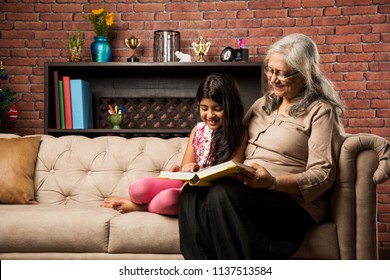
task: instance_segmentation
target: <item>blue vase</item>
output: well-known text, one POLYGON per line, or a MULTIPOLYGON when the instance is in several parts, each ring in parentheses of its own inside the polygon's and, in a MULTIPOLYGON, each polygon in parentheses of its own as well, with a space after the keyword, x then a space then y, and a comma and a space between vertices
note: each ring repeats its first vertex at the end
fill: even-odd
POLYGON ((94 62, 106 62, 110 61, 111 56, 112 52, 111 47, 108 41, 108 37, 102 36, 96 36, 94 41, 90 46, 92 58, 94 62))

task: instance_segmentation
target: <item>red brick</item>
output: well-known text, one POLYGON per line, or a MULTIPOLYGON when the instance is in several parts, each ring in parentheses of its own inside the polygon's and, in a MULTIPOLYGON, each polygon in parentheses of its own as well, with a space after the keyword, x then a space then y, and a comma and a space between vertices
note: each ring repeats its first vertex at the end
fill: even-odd
MULTIPOLYGON (((236 10, 234 11, 240 10, 244 10, 247 8, 247 4, 246 1, 239 1, 235 2, 229 1, 227 2, 217 2, 216 5, 217 10, 221 11, 226 10, 236 10)), ((190 5, 194 6, 192 2, 190 5)))
POLYGON ((238 10, 237 17, 239 19, 253 19, 254 17, 254 13, 253 11, 241 10, 239 12, 238 10))
POLYGON ((382 214, 378 216, 378 222, 385 223, 390 223, 390 215, 386 215, 382 214))
POLYGON ((310 18, 299 18, 297 19, 296 20, 296 26, 312 26, 313 24, 312 19, 310 18))
POLYGON ((199 11, 211 11, 216 9, 216 4, 215 2, 211 3, 213 2, 200 2, 199 5, 199 11))
MULTIPOLYGON (((390 72, 366 72, 365 74, 365 78, 368 80, 376 80, 381 81, 390 80, 390 72)), ((390 96, 389 97, 390 99, 390 96)))
POLYGON ((248 6, 249 9, 281 9, 282 7, 282 3, 283 1, 265 0, 261 0, 263 1, 249 1, 248 6))
POLYGON ((375 82, 367 82, 367 89, 370 90, 386 90, 390 89, 390 81, 377 81, 375 82))
MULTIPOLYGON (((386 23, 386 15, 370 15, 364 16, 361 15, 357 16, 352 16, 350 17, 352 26, 353 25, 360 24, 371 24, 386 23)), ((360 29, 360 26, 359 27, 360 29)))
POLYGON ((366 89, 366 85, 364 83, 355 81, 354 82, 350 82, 344 81, 342 82, 336 82, 334 83, 337 89, 340 90, 350 90, 354 89, 355 90, 359 90, 366 89))
POLYGON ((345 46, 345 52, 347 53, 351 53, 362 52, 363 50, 363 46, 360 44, 353 44, 345 46))
POLYGON ((350 101, 348 101, 347 104, 347 109, 345 113, 345 117, 349 119, 354 118, 373 118, 376 116, 375 111, 371 110, 368 110, 356 109, 351 106, 354 104, 350 104, 350 101))
POLYGON ((378 233, 378 239, 381 241, 390 242, 390 233, 380 233, 382 232, 378 233))
POLYGON ((318 33, 320 35, 334 35, 334 27, 329 27, 323 26, 319 28, 318 33))
POLYGON ((284 18, 288 16, 288 12, 285 10, 260 10, 258 11, 254 11, 254 18, 258 19, 273 18, 284 18))
POLYGON ((134 12, 164 12, 164 4, 160 3, 143 3, 141 4, 135 4, 134 7, 134 12))
MULTIPOLYGON (((355 15, 372 14, 376 14, 377 12, 377 7, 376 5, 372 5, 370 6, 366 6, 348 7, 342 8, 342 14, 345 15, 355 15)), ((353 4, 351 5, 355 6, 354 2, 357 2, 357 5, 361 4, 359 0, 355 1, 345 0, 344 1, 349 3, 347 4, 353 4)), ((372 3, 367 3, 368 5, 372 3)), ((371 2, 370 0, 367 1, 371 2)))
POLYGON ((349 126, 352 127, 365 127, 363 128, 370 127, 368 128, 377 127, 383 127, 385 123, 385 119, 378 119, 380 118, 370 119, 365 118, 363 119, 350 119, 349 122, 349 126))
POLYGON ((123 15, 123 13, 130 13, 134 12, 134 6, 128 3, 124 4, 125 3, 118 3, 116 6, 116 13, 119 13, 123 15))
POLYGON ((327 44, 342 44, 344 45, 349 44, 360 43, 360 35, 356 34, 352 34, 354 35, 347 35, 349 36, 343 35, 327 36, 326 40, 327 44))
POLYGON ((215 12, 211 11, 209 12, 205 12, 204 15, 204 19, 208 20, 219 19, 234 19, 236 16, 236 11, 225 11, 219 12, 221 11, 217 11, 215 12))
POLYGON ((337 57, 337 61, 340 62, 369 62, 373 60, 373 55, 369 53, 365 53, 361 54, 346 54, 338 55, 337 57))
POLYGON ((171 13, 171 16, 170 16, 172 20, 192 20, 197 20, 201 21, 202 19, 202 14, 195 12, 190 12, 188 13, 171 13))
POLYGON ((373 91, 368 90, 366 91, 362 91, 357 93, 357 97, 360 99, 368 98, 369 99, 390 99, 390 91, 386 90, 381 90, 383 91, 377 90, 371 90, 373 91))
MULTIPOLYGON (((164 5, 165 9, 165 11, 170 12, 196 12, 198 11, 198 7, 195 3, 191 2, 189 3, 173 3, 164 5)), ((154 11, 155 13, 155 9, 150 11, 154 11)))
POLYGON ((303 8, 318 7, 323 7, 330 6, 330 7, 334 6, 334 1, 332 0, 320 0, 322 1, 314 0, 302 0, 302 6, 303 8))
POLYGON ((329 26, 334 26, 345 25, 349 24, 349 19, 350 18, 341 16, 339 17, 318 17, 313 19, 313 24, 316 26, 322 26, 320 25, 329 26))
MULTIPOLYGON (((374 128, 370 129, 370 133, 375 134, 379 136, 386 137, 384 138, 389 137, 390 137, 390 127, 385 127, 387 128, 374 128)), ((389 139, 388 141, 390 141, 389 139)))
POLYGON ((328 7, 324 9, 324 15, 327 16, 340 16, 341 14, 341 9, 339 8, 328 7))
POLYGON ((348 73, 344 75, 345 82, 346 81, 362 81, 363 79, 363 74, 365 73, 361 72, 356 72, 352 73, 348 73))
MULTIPOLYGON (((390 109, 385 109, 381 110, 377 110, 377 116, 379 117, 388 118, 386 119, 390 120, 390 109)), ((389 126, 389 123, 387 123, 387 126, 389 126)))
POLYGON ((362 42, 368 43, 375 42, 380 42, 380 34, 368 34, 366 35, 362 35, 362 42))
POLYGON ((369 66, 369 70, 372 71, 390 71, 390 63, 386 62, 380 62, 376 63, 370 63, 369 66))
POLYGON ((372 44, 365 46, 363 46, 363 51, 366 52, 386 52, 388 54, 390 51, 390 42, 389 44, 383 43, 379 44, 379 43, 377 44, 372 44))
POLYGON ((3 2, 1 5, 1 9, 2 13, 10 12, 13 13, 33 13, 34 11, 34 4, 30 3, 17 3, 19 2, 5 3, 3 2))
POLYGON ((312 9, 302 9, 292 10, 288 12, 289 17, 310 17, 312 20, 312 18, 321 17, 323 14, 323 9, 321 8, 316 9, 310 8, 312 9))
POLYGON ((385 109, 390 108, 390 99, 386 100, 381 100, 375 99, 371 101, 371 108, 378 108, 382 109, 381 108, 385 109))
POLYGON ((372 33, 388 33, 389 28, 389 24, 388 23, 386 24, 377 24, 372 26, 372 33))

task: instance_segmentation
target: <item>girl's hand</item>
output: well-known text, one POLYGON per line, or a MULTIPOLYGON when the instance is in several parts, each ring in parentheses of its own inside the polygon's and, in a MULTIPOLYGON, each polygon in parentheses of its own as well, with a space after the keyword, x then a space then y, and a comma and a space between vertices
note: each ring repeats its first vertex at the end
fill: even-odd
POLYGON ((171 166, 168 171, 172 172, 176 172, 180 171, 180 166, 179 166, 175 164, 176 165, 171 166))
POLYGON ((233 176, 244 183, 244 184, 249 186, 253 188, 268 189, 272 185, 274 178, 265 168, 258 164, 255 163, 251 165, 253 167, 255 171, 253 172, 245 170, 238 174, 237 174, 233 176))
POLYGON ((186 164, 181 167, 181 171, 186 172, 194 172, 199 171, 200 167, 197 163, 188 163, 186 164))

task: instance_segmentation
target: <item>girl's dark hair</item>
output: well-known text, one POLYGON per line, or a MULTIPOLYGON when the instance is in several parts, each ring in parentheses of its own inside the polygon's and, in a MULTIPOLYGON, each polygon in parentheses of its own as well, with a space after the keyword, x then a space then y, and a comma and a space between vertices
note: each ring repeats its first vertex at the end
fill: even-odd
POLYGON ((245 133, 245 128, 242 121, 244 115, 244 111, 237 81, 234 78, 226 74, 214 73, 203 79, 197 90, 197 100, 199 104, 203 98, 209 98, 222 105, 224 115, 223 120, 223 126, 213 133, 207 165, 215 165, 230 160, 235 152, 241 144, 243 138, 245 133))

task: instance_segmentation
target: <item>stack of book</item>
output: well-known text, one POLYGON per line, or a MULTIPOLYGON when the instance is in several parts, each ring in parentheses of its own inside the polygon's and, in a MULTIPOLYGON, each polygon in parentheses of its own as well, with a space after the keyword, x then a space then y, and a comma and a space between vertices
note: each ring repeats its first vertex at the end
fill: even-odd
POLYGON ((58 71, 54 71, 55 98, 56 114, 56 127, 62 129, 88 129, 93 128, 93 113, 92 92, 90 84, 86 81, 81 79, 72 79, 68 76, 64 76, 60 77, 58 71))

